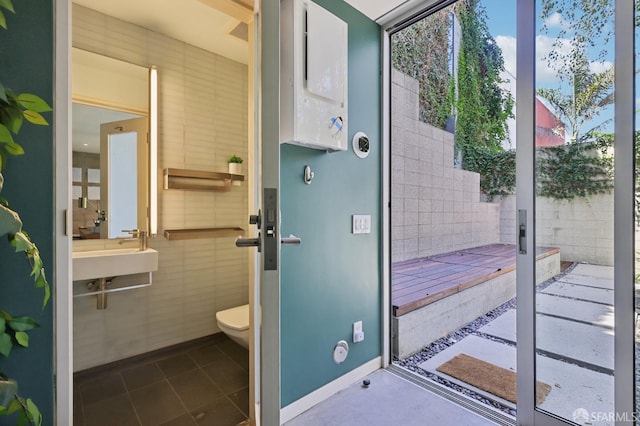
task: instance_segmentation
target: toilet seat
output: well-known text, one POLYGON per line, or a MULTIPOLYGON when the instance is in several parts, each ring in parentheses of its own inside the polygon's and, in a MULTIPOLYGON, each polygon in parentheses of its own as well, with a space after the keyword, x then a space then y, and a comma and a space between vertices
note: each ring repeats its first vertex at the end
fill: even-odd
POLYGON ((219 323, 233 330, 240 331, 249 330, 249 304, 240 306, 217 312, 216 314, 216 318, 219 323))

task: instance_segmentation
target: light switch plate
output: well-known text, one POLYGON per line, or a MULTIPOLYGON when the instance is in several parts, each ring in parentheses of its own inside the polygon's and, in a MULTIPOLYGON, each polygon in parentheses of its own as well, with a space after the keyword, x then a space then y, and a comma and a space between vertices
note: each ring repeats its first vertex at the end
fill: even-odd
POLYGON ((367 234, 371 233, 371 215, 358 215, 354 214, 352 217, 352 234, 367 234))

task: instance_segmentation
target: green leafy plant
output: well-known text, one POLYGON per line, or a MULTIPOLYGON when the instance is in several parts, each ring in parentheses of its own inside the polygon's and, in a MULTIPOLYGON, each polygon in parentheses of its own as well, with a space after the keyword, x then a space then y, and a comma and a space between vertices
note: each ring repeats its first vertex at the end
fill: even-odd
MULTIPOLYGON (((37 125, 49 125, 41 113, 51 111, 51 107, 39 96, 28 93, 16 94, 0 82, 0 193, 5 184, 2 172, 7 166, 10 156, 24 155, 24 148, 13 139, 20 131, 25 121, 37 125)), ((37 287, 43 289, 42 309, 45 307, 50 297, 50 288, 45 275, 44 265, 37 247, 22 228, 22 221, 18 213, 10 207, 9 202, 0 195, 0 237, 6 236, 9 243, 17 253, 23 253, 28 261, 32 277, 37 287)), ((8 358, 14 347, 29 348, 29 331, 38 326, 37 322, 29 316, 15 316, 5 310, 0 310, 0 354, 8 358)), ((10 397, 6 405, 0 405, 0 415, 9 415, 17 413, 17 425, 42 425, 42 417, 38 407, 31 399, 20 396, 17 392, 17 384, 4 373, 0 371, 0 385, 10 397)), ((0 26, 7 28, 6 16, 2 9, 15 14, 11 0, 0 0, 0 26)))
MULTIPOLYGON (((613 157, 609 151, 613 144, 613 134, 591 134, 589 142, 568 144, 559 146, 538 148, 536 152, 536 195, 546 197, 570 200, 577 197, 583 197, 610 192, 613 188, 613 157)), ((464 146, 463 151, 463 158, 465 169, 479 173, 481 190, 489 199, 514 193, 516 177, 515 168, 515 151, 492 150, 487 147, 477 146, 464 146)))
POLYGON ((552 147, 539 148, 536 153, 536 179, 537 195, 557 199, 572 199, 576 197, 586 197, 597 194, 608 193, 613 189, 613 156, 608 152, 608 148, 612 146, 612 135, 597 135, 597 138, 585 143, 575 143, 552 147))
POLYGON ((242 164, 243 163, 243 159, 240 157, 234 154, 229 158, 227 162, 230 163, 242 164))
POLYGON ((515 166, 516 155, 515 151, 496 150, 485 146, 471 145, 463 145, 462 150, 464 169, 475 172, 480 173, 480 188, 483 194, 490 200, 497 196, 505 196, 513 193, 515 188, 516 179, 515 166))

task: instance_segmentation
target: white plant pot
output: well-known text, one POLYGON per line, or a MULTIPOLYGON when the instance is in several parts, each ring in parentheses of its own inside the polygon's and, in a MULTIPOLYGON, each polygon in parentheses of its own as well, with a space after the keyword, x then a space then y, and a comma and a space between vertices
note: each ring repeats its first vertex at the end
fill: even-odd
MULTIPOLYGON (((242 175, 242 164, 238 163, 228 163, 229 169, 229 174, 242 175)), ((232 184, 234 186, 240 186, 241 182, 239 181, 233 181, 232 184)))
POLYGON ((241 175, 242 173, 242 164, 238 163, 228 163, 229 168, 229 172, 230 174, 234 174, 241 175))

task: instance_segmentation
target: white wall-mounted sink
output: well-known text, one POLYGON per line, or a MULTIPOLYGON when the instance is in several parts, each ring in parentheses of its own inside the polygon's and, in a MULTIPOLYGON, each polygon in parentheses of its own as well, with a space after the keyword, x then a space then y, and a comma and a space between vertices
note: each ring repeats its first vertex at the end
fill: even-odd
POLYGON ((125 249, 111 249, 90 251, 72 252, 73 266, 73 281, 125 275, 156 271, 158 268, 158 254, 157 250, 151 249, 140 251, 136 248, 125 249))

